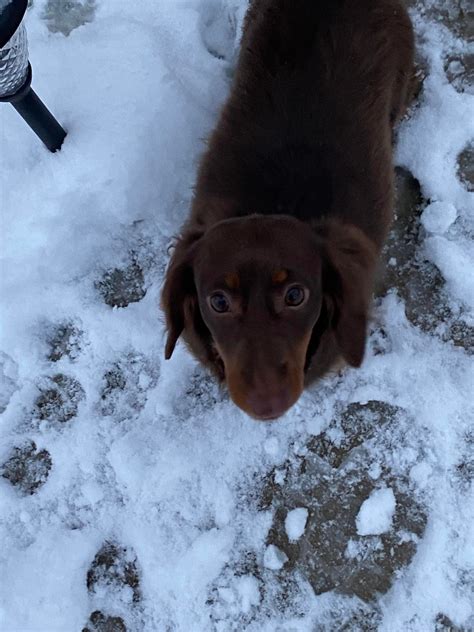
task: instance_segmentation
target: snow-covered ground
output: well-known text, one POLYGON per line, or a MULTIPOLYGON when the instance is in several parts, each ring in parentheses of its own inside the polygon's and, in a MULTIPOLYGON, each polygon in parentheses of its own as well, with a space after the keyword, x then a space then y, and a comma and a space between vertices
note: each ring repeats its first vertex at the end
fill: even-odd
POLYGON ((391 249, 392 290, 377 300, 364 368, 329 377, 308 391, 286 417, 272 424, 255 423, 242 414, 180 346, 171 362, 163 362, 163 319, 157 307, 168 247, 187 213, 198 158, 228 89, 247 0, 34 0, 26 18, 35 89, 69 132, 61 153, 49 154, 9 105, 0 105, 1 305, 0 401, 0 631, 144 632, 371 630, 395 631, 474 630, 474 370, 471 352, 474 326, 474 202, 468 175, 474 137, 473 92, 466 79, 470 53, 459 2, 427 2, 411 9, 426 77, 417 103, 398 131, 397 163, 421 183, 409 230, 391 249), (400 251, 412 253, 401 265, 400 251))

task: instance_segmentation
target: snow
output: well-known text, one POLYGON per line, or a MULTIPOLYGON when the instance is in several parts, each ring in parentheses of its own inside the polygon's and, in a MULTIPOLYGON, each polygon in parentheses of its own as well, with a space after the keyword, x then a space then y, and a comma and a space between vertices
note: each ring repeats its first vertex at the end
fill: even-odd
POLYGON ((266 453, 272 456, 277 456, 280 452, 280 445, 277 437, 273 436, 274 437, 270 437, 265 441, 264 445, 264 449, 266 453))
POLYGON ((388 531, 391 527, 396 504, 395 496, 392 489, 388 488, 383 488, 373 491, 369 497, 363 502, 356 519, 357 533, 362 536, 369 535, 379 535, 388 531))
POLYGON ((237 589, 241 602, 241 610, 246 613, 249 612, 252 606, 257 606, 260 601, 258 583, 255 577, 251 576, 243 576, 237 583, 237 589))
POLYGON ((474 275, 468 273, 474 265, 474 258, 472 248, 472 244, 467 240, 459 240, 455 242, 440 235, 434 235, 426 239, 425 244, 425 250, 430 260, 437 265, 450 287, 452 294, 471 309, 474 309, 474 275), (461 269, 464 273, 460 274, 461 269))
POLYGON ((285 528, 289 539, 293 541, 297 540, 303 535, 308 517, 308 510, 302 507, 301 508, 297 508, 289 512, 288 513, 285 520, 285 528))
POLYGON ((428 232, 435 233, 444 234, 456 220, 457 216, 457 212, 455 206, 448 202, 435 201, 429 204, 425 209, 421 217, 421 221, 423 225, 428 232))
MULTIPOLYGON (((69 133, 60 153, 47 152, 10 105, 0 104, 1 317, 0 364, 0 466, 8 461, 15 448, 28 444, 31 473, 41 472, 40 486, 32 494, 0 476, 0 628, 6 631, 81 630, 95 610, 124 619, 128 631, 292 630, 341 629, 349 611, 373 607, 332 591, 316 596, 304 577, 290 575, 284 600, 277 591, 291 559, 268 539, 277 509, 258 506, 258 487, 271 475, 275 484, 285 486, 287 463, 296 468, 308 452, 307 443, 326 429, 337 412, 353 402, 384 401, 407 410, 407 422, 386 433, 391 447, 384 465, 407 484, 411 495, 426 507, 428 523, 410 566, 397 574, 390 590, 375 601, 381 630, 431 630, 440 611, 464 629, 473 629, 474 509, 472 498, 473 356, 432 332, 422 331, 407 320, 403 303, 394 290, 375 304, 374 323, 385 331, 384 353, 373 352, 371 339, 363 368, 333 375, 308 390, 288 416, 273 424, 256 424, 239 411, 179 345, 171 362, 163 362, 163 321, 158 306, 168 247, 187 214, 198 160, 227 91, 247 0, 188 0, 184 2, 98 0, 83 25, 53 28, 55 2, 35 0, 26 17, 34 88, 69 133), (135 602, 133 588, 110 578, 87 588, 88 573, 105 542, 115 542, 122 558, 113 568, 133 568, 139 578, 139 599, 135 602), (100 282, 114 269, 134 274, 136 261, 144 275, 135 281, 142 299, 118 309, 105 304, 100 282), (59 400, 64 394, 60 374, 77 383, 75 400, 63 402, 55 414, 44 392, 59 400)), ((474 198, 457 176, 457 157, 474 135, 471 94, 454 90, 444 71, 447 56, 464 50, 463 42, 421 8, 413 11, 420 52, 429 66, 420 102, 399 128, 396 162, 412 171, 428 203, 422 216, 424 231, 418 251, 436 266, 445 280, 448 306, 464 323, 473 324, 474 198)), ((376 489, 361 506, 358 533, 381 533, 396 526, 397 506, 390 487, 376 489)), ((307 545, 308 513, 299 499, 287 514, 286 535, 295 547, 307 545)), ((374 486, 384 474, 375 454, 365 465, 374 486)), ((349 540, 347 556, 357 558, 361 543, 349 540)))
POLYGON ((0 351, 0 413, 5 410, 11 397, 17 388, 18 368, 15 362, 8 356, 4 353, 0 351))
POLYGON ((380 475, 382 470, 380 464, 378 463, 373 463, 370 467, 368 471, 369 476, 374 480, 378 479, 380 475))
POLYGON ((274 545, 269 545, 266 549, 264 555, 264 566, 271 570, 280 570, 288 560, 286 554, 274 545))

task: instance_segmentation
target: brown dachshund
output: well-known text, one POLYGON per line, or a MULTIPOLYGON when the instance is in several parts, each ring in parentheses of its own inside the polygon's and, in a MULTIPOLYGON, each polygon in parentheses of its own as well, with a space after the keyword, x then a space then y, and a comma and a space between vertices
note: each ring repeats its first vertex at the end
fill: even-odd
POLYGON ((162 296, 168 331, 165 356, 169 359, 181 334, 193 354, 227 383, 233 401, 254 418, 268 420, 280 416, 296 402, 307 380, 322 375, 340 358, 357 368, 363 360, 375 267, 392 217, 393 196, 392 127, 404 111, 413 65, 413 31, 404 7, 396 0, 254 0, 247 13, 238 63, 232 89, 200 165, 191 214, 182 231, 168 269, 162 296))

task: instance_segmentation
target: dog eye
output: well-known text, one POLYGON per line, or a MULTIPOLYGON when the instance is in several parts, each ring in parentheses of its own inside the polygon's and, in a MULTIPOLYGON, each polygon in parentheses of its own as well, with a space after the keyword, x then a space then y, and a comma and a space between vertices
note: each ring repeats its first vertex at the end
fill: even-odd
POLYGON ((305 293, 304 289, 300 286, 293 286, 287 290, 285 297, 285 301, 286 305, 292 307, 296 307, 302 304, 305 298, 305 293))
POLYGON ((230 310, 230 306, 229 301, 225 295, 220 292, 216 292, 210 297, 209 301, 211 306, 213 310, 219 313, 224 313, 230 310))

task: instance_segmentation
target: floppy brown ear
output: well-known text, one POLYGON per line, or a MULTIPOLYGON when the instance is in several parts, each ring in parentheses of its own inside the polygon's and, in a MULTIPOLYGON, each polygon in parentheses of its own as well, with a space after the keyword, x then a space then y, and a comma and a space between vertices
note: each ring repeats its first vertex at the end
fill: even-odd
POLYGON ((316 232, 323 238, 323 292, 332 303, 334 309, 331 324, 341 354, 350 365, 357 367, 361 365, 364 356, 369 308, 371 300, 376 259, 376 249, 372 241, 357 227, 336 222, 329 222, 317 228, 316 232))
POLYGON ((166 273, 165 280, 161 296, 161 306, 165 314, 168 334, 165 349, 165 359, 171 358, 176 344, 185 327, 191 304, 197 302, 197 295, 194 280, 193 261, 199 236, 193 236, 179 241, 173 254, 166 273))

